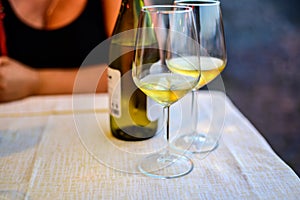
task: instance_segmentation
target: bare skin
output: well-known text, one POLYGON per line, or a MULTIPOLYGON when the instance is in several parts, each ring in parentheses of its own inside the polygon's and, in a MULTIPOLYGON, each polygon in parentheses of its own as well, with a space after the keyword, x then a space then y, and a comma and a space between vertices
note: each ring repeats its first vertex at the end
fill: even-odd
MULTIPOLYGON (((78 70, 78 68, 70 69, 35 69, 8 57, 0 56, 0 102, 17 100, 32 95, 57 94, 69 94, 73 92, 73 88, 78 70)), ((35 28, 48 30, 62 27, 73 21, 83 10, 87 0, 29 0, 25 1, 21 0, 10 0, 11 5, 18 16, 23 22, 35 28)), ((96 88, 96 92, 107 92, 106 65, 98 65, 81 71, 81 79, 83 84, 76 88, 76 93, 82 93, 95 92, 95 87, 92 87, 91 78, 99 78, 94 75, 96 74, 102 74, 101 79, 100 79, 96 88)), ((120 5, 120 0, 116 1, 102 0, 102 4, 105 9, 104 15, 106 22, 106 32, 109 37, 112 33, 113 28, 116 20, 120 5)))

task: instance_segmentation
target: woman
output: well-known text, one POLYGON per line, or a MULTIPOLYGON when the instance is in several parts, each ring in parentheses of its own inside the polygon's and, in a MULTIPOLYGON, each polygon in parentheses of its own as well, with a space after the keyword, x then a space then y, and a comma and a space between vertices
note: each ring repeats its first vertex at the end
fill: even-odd
MULTIPOLYGON (((112 34, 112 31, 119 11, 120 1, 101 0, 78 0, 74 1, 58 0, 1 0, 5 15, 3 22, 3 27, 5 32, 7 56, 2 54, 0 58, 0 101, 11 101, 33 95, 72 93, 78 69, 85 58, 91 50, 112 34)), ((107 92, 106 66, 103 62, 95 67, 87 67, 83 70, 81 76, 87 81, 75 92, 94 92, 88 81, 93 76, 104 73, 98 83, 97 92, 107 92)))

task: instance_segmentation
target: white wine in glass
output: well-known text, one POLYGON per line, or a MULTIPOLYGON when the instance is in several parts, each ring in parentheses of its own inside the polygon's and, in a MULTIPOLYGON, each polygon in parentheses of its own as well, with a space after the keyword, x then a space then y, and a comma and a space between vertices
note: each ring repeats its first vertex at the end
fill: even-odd
MULTIPOLYGON (((177 149, 185 150, 188 148, 191 153, 203 153, 213 151, 218 145, 218 140, 221 133, 218 132, 208 133, 198 131, 198 109, 197 90, 198 90, 212 81, 224 70, 227 62, 227 57, 223 23, 220 4, 220 1, 210 0, 176 0, 175 5, 187 6, 192 7, 198 34, 200 58, 201 74, 201 78, 197 86, 192 91, 192 103, 191 111, 193 127, 192 132, 180 135, 172 144, 177 149)), ((194 59, 190 59, 192 63, 194 59)), ((181 65, 179 60, 178 65, 181 65)))
MULTIPOLYGON (((142 159, 139 165, 140 171, 148 176, 166 179, 179 177, 187 174, 193 170, 193 163, 184 153, 175 151, 169 147, 169 121, 170 105, 179 100, 193 89, 199 82, 201 73, 199 59, 193 62, 187 62, 187 74, 182 73, 178 73, 169 69, 173 59, 183 59, 187 57, 192 57, 199 58, 198 38, 191 8, 182 6, 163 5, 147 6, 142 9, 138 26, 134 62, 132 72, 134 83, 148 96, 160 104, 164 107, 165 126, 165 130, 167 142, 167 147, 142 159), (152 56, 151 54, 159 55, 157 60, 149 60, 152 56), (149 46, 150 42, 153 45, 149 46)), ((180 70, 184 68, 177 67, 180 70)))

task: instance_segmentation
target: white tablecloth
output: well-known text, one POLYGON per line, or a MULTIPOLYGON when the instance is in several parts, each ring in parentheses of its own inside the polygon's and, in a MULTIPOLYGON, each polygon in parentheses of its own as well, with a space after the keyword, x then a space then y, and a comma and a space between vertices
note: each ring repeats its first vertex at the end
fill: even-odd
MULTIPOLYGON (((231 102, 228 97, 224 96, 224 118, 222 118, 222 134, 218 148, 207 156, 196 155, 191 157, 195 165, 193 171, 184 177, 166 180, 151 178, 133 170, 137 160, 147 145, 158 144, 159 149, 159 143, 148 141, 134 143, 119 141, 111 137, 109 130, 108 111, 108 94, 85 94, 85 95, 43 96, 32 97, 18 101, 0 104, 0 199, 163 199, 299 199, 300 193, 300 179, 273 151, 261 135, 231 102)), ((209 116, 209 108, 211 104, 211 94, 202 91, 199 95, 202 116, 209 116)))

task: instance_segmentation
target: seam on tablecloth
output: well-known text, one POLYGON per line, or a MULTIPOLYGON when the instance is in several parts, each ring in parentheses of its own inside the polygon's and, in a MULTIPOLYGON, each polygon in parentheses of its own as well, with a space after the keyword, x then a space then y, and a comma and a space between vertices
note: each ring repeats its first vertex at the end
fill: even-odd
MULTIPOLYGON (((251 179, 248 175, 246 171, 243 167, 243 163, 239 158, 234 150, 228 147, 228 140, 224 142, 224 138, 226 138, 226 135, 231 133, 226 133, 226 124, 231 124, 230 120, 232 120, 232 116, 234 118, 241 118, 241 120, 240 120, 246 128, 249 128, 250 132, 254 134, 260 141, 264 142, 264 144, 266 148, 269 152, 272 152, 272 150, 268 143, 265 140, 260 134, 258 134, 251 124, 243 114, 239 111, 237 107, 235 107, 232 101, 226 96, 226 112, 224 125, 223 132, 223 141, 222 139, 225 148, 226 148, 228 152, 232 157, 234 159, 232 159, 235 163, 235 165, 232 165, 235 169, 241 176, 247 185, 247 187, 251 189, 251 195, 250 197, 254 199, 259 199, 260 195, 256 193, 255 188, 255 187, 251 181, 251 179)), ((248 134, 244 132, 246 131, 241 130, 240 127, 235 127, 236 129, 233 133, 237 131, 241 134, 248 134)), ((231 140, 229 140, 229 145, 232 145, 231 140)))
POLYGON ((96 99, 96 103, 102 99, 105 103, 107 100, 106 94, 74 94, 72 95, 60 95, 38 96, 33 96, 22 99, 17 101, 2 103, 0 105, 0 118, 19 117, 33 117, 38 116, 59 115, 63 115, 76 113, 77 114, 93 112, 97 113, 108 112, 108 108, 103 108, 102 106, 98 106, 94 105, 96 99), (74 110, 72 106, 74 96, 80 101, 86 98, 92 98, 93 103, 92 108, 84 108, 80 107, 74 110), (56 106, 61 105, 65 105, 66 101, 71 108, 63 109, 56 106), (28 106, 33 108, 38 111, 33 112, 27 109, 28 106), (92 97, 88 96, 93 95, 92 97))
MULTIPOLYGON (((236 156, 235 152, 232 151, 228 146, 226 142, 226 141, 223 140, 223 146, 227 149, 228 153, 232 156, 233 159, 232 159, 235 163, 234 165, 230 165, 235 168, 235 172, 236 170, 241 176, 243 180, 245 180, 247 187, 251 189, 251 198, 256 199, 260 199, 258 194, 255 192, 255 188, 251 182, 250 179, 243 169, 242 164, 242 163, 238 158, 238 156, 236 156)), ((224 133, 223 138, 227 136, 224 133)))
POLYGON ((67 115, 78 114, 97 113, 107 113, 108 111, 108 109, 84 109, 80 110, 53 110, 37 112, 27 112, 9 113, 0 113, 0 118, 6 118, 23 117, 34 117, 41 116, 60 115, 67 115))
POLYGON ((45 135, 45 130, 46 130, 49 123, 48 123, 50 118, 47 118, 47 123, 44 123, 47 125, 43 128, 42 133, 43 134, 40 134, 37 144, 38 144, 35 149, 34 155, 32 161, 31 167, 30 168, 31 172, 30 173, 30 177, 28 183, 27 190, 25 192, 25 199, 31 199, 30 196, 31 190, 35 180, 37 176, 37 174, 40 164, 40 160, 36 158, 38 158, 39 151, 40 149, 41 143, 45 135))

